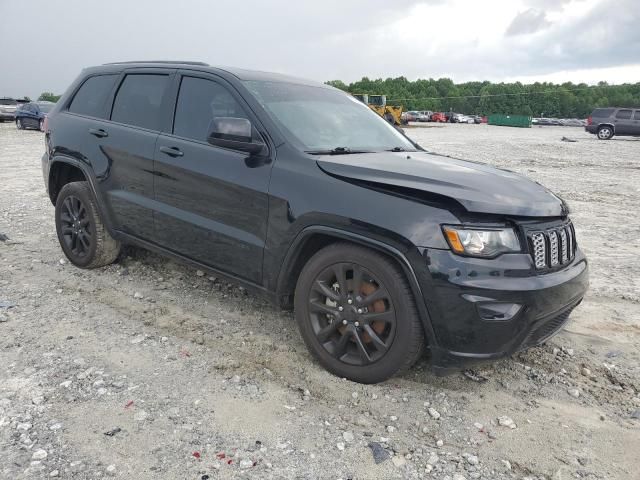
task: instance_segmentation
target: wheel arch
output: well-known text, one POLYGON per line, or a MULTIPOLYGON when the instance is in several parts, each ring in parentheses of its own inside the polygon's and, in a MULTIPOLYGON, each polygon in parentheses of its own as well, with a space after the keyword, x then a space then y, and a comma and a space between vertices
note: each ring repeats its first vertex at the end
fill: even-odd
POLYGON ((86 181, 89 186, 102 220, 109 233, 115 238, 116 233, 112 226, 111 219, 107 213, 106 209, 95 183, 96 181, 89 168, 79 160, 63 156, 55 156, 52 160, 49 169, 47 183, 47 189, 51 202, 55 207, 57 198, 64 185, 77 181, 86 181))
POLYGON ((286 254, 279 273, 276 290, 276 297, 281 307, 286 309, 291 307, 291 302, 299 276, 304 266, 317 251, 333 243, 346 242, 370 248, 384 255, 401 268, 409 284, 416 303, 428 346, 432 346, 437 341, 432 327, 431 318, 424 300, 423 292, 413 268, 405 255, 398 249, 392 245, 351 232, 331 227, 321 226, 310 226, 302 230, 294 240, 286 254))
POLYGON ((599 123, 596 131, 603 127, 610 127, 612 131, 614 135, 615 133, 615 125, 612 123, 599 123))

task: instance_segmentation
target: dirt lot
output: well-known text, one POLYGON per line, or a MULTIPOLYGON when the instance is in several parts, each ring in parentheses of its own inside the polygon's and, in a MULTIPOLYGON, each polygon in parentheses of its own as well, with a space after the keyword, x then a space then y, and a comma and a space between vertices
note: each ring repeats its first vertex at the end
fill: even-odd
POLYGON ((81 271, 63 260, 53 225, 53 209, 45 194, 41 174, 42 134, 0 123, 0 232, 9 238, 0 241, 0 479, 59 478, 90 479, 113 476, 125 479, 301 478, 364 479, 398 478, 473 479, 640 479, 640 262, 638 254, 640 231, 640 140, 619 138, 604 143, 576 128, 550 127, 523 129, 468 125, 407 129, 408 133, 430 150, 463 158, 483 161, 521 172, 551 188, 569 202, 580 243, 591 261, 591 289, 567 329, 546 345, 509 359, 476 368, 475 375, 432 376, 425 359, 407 374, 380 385, 364 386, 330 376, 311 360, 291 317, 236 287, 141 250, 128 249, 115 265, 95 271, 81 271), (376 465, 369 444, 373 442, 382 461, 376 465), (561 142, 563 135, 578 141, 561 142))

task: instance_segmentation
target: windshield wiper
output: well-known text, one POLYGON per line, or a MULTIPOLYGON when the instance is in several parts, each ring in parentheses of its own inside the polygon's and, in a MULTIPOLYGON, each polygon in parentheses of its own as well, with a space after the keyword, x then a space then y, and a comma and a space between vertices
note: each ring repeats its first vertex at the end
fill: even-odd
POLYGON ((341 155, 352 154, 369 153, 373 153, 372 151, 364 150, 353 150, 347 147, 336 147, 332 149, 318 150, 311 150, 305 152, 314 155, 341 155))

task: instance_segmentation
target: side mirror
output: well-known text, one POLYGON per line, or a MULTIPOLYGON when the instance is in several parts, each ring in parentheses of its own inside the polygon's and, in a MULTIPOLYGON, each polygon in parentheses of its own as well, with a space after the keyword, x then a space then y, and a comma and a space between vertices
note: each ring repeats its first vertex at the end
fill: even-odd
POLYGON ((212 145, 244 152, 251 154, 258 154, 264 149, 265 145, 260 141, 254 141, 252 138, 252 126, 250 121, 244 118, 226 117, 215 117, 212 121, 209 130, 207 141, 212 145))

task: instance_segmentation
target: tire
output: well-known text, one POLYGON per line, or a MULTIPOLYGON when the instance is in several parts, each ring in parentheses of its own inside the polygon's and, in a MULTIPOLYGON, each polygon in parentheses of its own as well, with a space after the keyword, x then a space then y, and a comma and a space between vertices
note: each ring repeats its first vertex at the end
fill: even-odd
POLYGON ((383 381, 411 367, 424 352, 425 337, 412 292, 403 272, 391 260, 372 250, 346 243, 337 243, 320 250, 305 265, 298 279, 294 301, 295 316, 302 336, 309 350, 324 368, 335 375, 357 382, 369 384, 383 381))
POLYGON ((16 127, 20 130, 24 130, 25 128, 22 119, 18 119, 17 121, 16 119, 16 127))
POLYGON ((603 140, 607 140, 611 139, 614 135, 613 129, 609 126, 605 125, 599 127, 597 131, 597 135, 598 139, 603 140))
POLYGON ((43 132, 44 132, 44 120, 40 119, 42 120, 39 120, 39 124, 38 126, 40 131, 43 132))
POLYGON ((392 125, 396 124, 395 123, 395 120, 392 114, 390 113, 385 113, 384 115, 384 119, 392 125))
POLYGON ((56 230, 62 250, 71 263, 81 268, 91 269, 104 266, 114 262, 120 251, 120 243, 111 236, 101 220, 95 200, 87 182, 73 182, 65 185, 61 190, 56 200, 55 217, 56 230))

